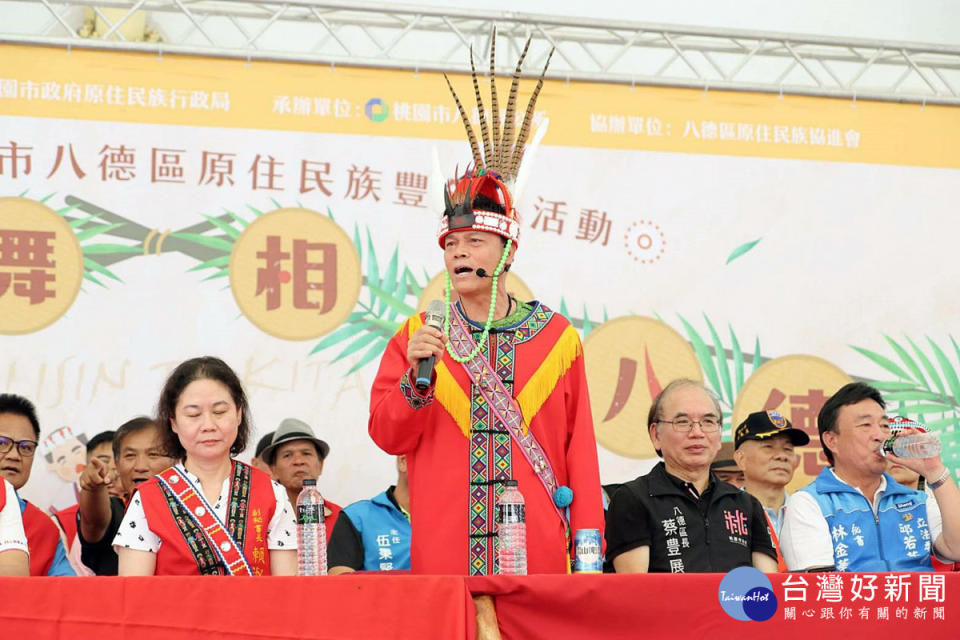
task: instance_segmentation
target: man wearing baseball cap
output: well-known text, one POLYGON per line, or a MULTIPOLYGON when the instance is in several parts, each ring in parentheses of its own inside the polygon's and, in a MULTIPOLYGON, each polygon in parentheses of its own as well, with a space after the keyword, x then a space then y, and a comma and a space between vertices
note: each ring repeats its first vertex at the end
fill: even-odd
POLYGON ((794 447, 807 445, 810 441, 807 433, 793 427, 789 420, 776 411, 758 411, 750 414, 735 430, 735 449, 734 458, 739 468, 743 471, 745 479, 744 489, 760 501, 770 521, 774 534, 779 536, 782 526, 784 513, 788 498, 785 487, 792 479, 801 458, 794 452, 794 447))
POLYGON ((794 447, 809 444, 809 436, 801 430, 794 428, 786 418, 776 411, 758 411, 750 414, 734 431, 734 460, 745 476, 744 490, 757 498, 763 507, 768 523, 771 539, 777 552, 778 568, 783 573, 787 568, 780 549, 779 538, 788 499, 785 489, 799 464, 800 458, 794 451, 794 447))
MULTIPOLYGON (((303 480, 307 478, 319 479, 330 448, 326 442, 316 437, 311 427, 301 420, 294 418, 286 418, 280 424, 273 436, 271 443, 262 452, 260 457, 269 467, 274 480, 285 487, 291 504, 295 506, 299 495, 303 487, 303 480)), ((324 498, 325 527, 328 541, 332 532, 341 507, 324 498)))

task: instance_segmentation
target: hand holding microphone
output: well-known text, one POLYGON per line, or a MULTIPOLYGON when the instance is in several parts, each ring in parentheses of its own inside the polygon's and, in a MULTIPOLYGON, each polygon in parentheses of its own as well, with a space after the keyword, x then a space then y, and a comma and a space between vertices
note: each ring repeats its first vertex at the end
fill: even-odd
POLYGON ((445 308, 444 302, 440 300, 434 300, 429 304, 426 314, 424 325, 413 334, 408 343, 407 356, 410 364, 415 373, 414 385, 421 392, 425 392, 431 385, 434 367, 437 358, 442 356, 446 344, 447 338, 442 332, 445 308))

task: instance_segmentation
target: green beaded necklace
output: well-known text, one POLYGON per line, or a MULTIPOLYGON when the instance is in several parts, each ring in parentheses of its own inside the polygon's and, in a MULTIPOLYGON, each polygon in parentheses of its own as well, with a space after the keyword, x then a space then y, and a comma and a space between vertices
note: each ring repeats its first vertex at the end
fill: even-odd
MULTIPOLYGON (((512 244, 512 239, 508 239, 506 243, 500 260, 493 274, 491 300, 487 319, 483 333, 474 348, 468 356, 462 357, 455 353, 449 341, 446 346, 447 352, 456 362, 463 363, 470 361, 479 353, 481 346, 487 339, 493 320, 497 295, 498 279, 502 272, 512 244)), ((450 303, 451 290, 452 286, 448 271, 445 271, 445 293, 446 309, 444 323, 444 334, 449 335, 450 303)))

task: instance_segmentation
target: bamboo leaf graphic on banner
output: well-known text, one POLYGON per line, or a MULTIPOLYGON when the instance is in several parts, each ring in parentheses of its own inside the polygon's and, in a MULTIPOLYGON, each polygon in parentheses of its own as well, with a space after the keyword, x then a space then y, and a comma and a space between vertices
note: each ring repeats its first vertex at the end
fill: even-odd
MULTIPOLYGON (((219 229, 233 240, 235 240, 240 236, 241 232, 233 227, 231 224, 219 219, 205 214, 201 214, 207 221, 219 229)), ((232 249, 232 242, 231 244, 231 251, 232 249)))
POLYGON ((744 243, 735 249, 726 260, 726 264, 730 264, 734 260, 745 254, 755 247, 763 238, 758 238, 758 239, 744 243))
POLYGON ((244 219, 240 216, 231 210, 225 209, 225 212, 242 228, 246 228, 249 223, 244 219))
POLYGON ((215 267, 221 268, 229 266, 230 255, 223 255, 203 262, 188 269, 189 272, 215 267))
MULTIPOLYGON (((121 282, 122 280, 111 271, 90 258, 84 257, 83 261, 85 269, 88 271, 95 271, 108 277, 116 281, 121 282)), ((94 280, 97 284, 101 284, 95 280, 94 280)))
POLYGON ((946 397, 946 391, 942 380, 928 357, 918 347, 908 335, 906 339, 916 354, 926 372, 942 395, 946 397))
POLYGON ((744 380, 744 365, 743 356, 739 342, 733 330, 732 326, 728 324, 728 328, 730 333, 733 361, 733 368, 735 375, 735 387, 738 391, 742 388, 744 380))
POLYGON ((878 353, 862 348, 851 345, 854 350, 863 355, 899 378, 909 380, 913 378, 890 359, 878 353))
POLYGON ((926 381, 917 363, 914 359, 902 346, 889 336, 884 335, 885 339, 911 373, 915 380, 926 386, 926 381))
MULTIPOLYGON (((881 391, 897 392, 898 391, 912 391, 916 390, 917 384, 914 382, 888 381, 871 381, 870 384, 881 391)), ((892 393, 888 393, 883 396, 888 399, 892 393)), ((929 394, 935 397, 939 397, 938 394, 929 394)), ((920 392, 924 394, 929 392, 920 392)))
MULTIPOLYGON (((940 400, 941 395, 924 390, 916 389, 915 385, 909 389, 911 390, 891 391, 883 395, 886 400, 902 402, 919 401, 940 400)), ((873 386, 880 387, 879 383, 873 386)))
POLYGON ((310 352, 310 355, 339 343, 352 337, 358 333, 368 328, 363 322, 357 322, 354 324, 346 324, 327 336, 318 343, 310 352))
MULTIPOLYGON (((382 281, 379 283, 379 287, 385 295, 393 298, 393 293, 396 288, 398 263, 398 253, 399 247, 395 247, 392 257, 382 281)), ((388 305, 381 295, 380 304, 378 311, 378 315, 382 315, 388 305)))
POLYGON ((682 316, 678 315, 685 329, 700 363, 702 369, 715 392, 722 398, 722 389, 715 364, 711 355, 704 341, 690 323, 682 316))
POLYGON ((405 267, 404 272, 408 284, 414 296, 419 297, 423 291, 424 287, 420 286, 412 272, 410 271, 409 267, 405 267))
MULTIPOLYGON (((884 397, 891 403, 897 403, 897 413, 923 421, 929 429, 938 431, 942 438, 952 438, 960 429, 960 382, 955 365, 940 346, 930 338, 926 337, 933 359, 909 336, 904 336, 909 350, 892 338, 884 335, 884 339, 903 364, 904 369, 881 354, 862 348, 852 347, 899 379, 870 381, 875 387, 885 392, 884 397), (939 372, 934 364, 934 360, 939 367, 939 372)), ((944 458, 955 474, 960 462, 960 449, 944 458)), ((951 337, 955 355, 960 363, 960 351, 951 337)))
POLYGON ((716 358, 717 366, 723 386, 723 391, 725 391, 728 403, 732 408, 734 395, 731 383, 731 378, 728 366, 728 362, 725 354, 725 350, 713 325, 706 314, 702 314, 706 322, 714 344, 714 351, 716 358))
POLYGON ((395 298, 390 294, 376 286, 368 284, 368 287, 373 295, 384 305, 396 310, 405 317, 415 314, 416 309, 408 305, 401 300, 395 298))
POLYGON ((347 375, 351 374, 358 370, 370 362, 383 353, 388 342, 387 338, 381 337, 380 339, 373 343, 360 359, 348 370, 347 375))
POLYGON ((208 248, 226 252, 231 252, 233 248, 233 243, 229 241, 219 237, 206 236, 198 233, 178 232, 172 232, 170 236, 190 241, 208 248))
POLYGON ((762 357, 759 336, 757 336, 755 341, 755 345, 753 363, 753 367, 752 371, 754 372, 760 367, 762 362, 762 357))
POLYGON ((954 407, 952 405, 945 403, 918 403, 907 405, 905 408, 912 414, 941 414, 952 411, 954 407))
POLYGON ((376 256, 370 232, 368 227, 367 232, 367 248, 368 264, 367 279, 370 292, 369 304, 372 308, 376 302, 376 297, 372 287, 379 286, 380 282, 379 270, 376 256))
POLYGON ((960 399, 960 379, 958 379, 957 373, 941 348, 932 340, 927 335, 927 340, 932 350, 949 388, 950 394, 956 399, 960 399))
POLYGON ((332 364, 343 359, 361 349, 368 344, 380 337, 378 333, 372 332, 368 332, 359 337, 352 342, 331 361, 332 364))
POLYGON ((81 242, 94 237, 103 233, 107 233, 126 224, 124 223, 117 223, 113 224, 108 224, 93 226, 76 233, 77 240, 81 242))
POLYGON ((117 253, 138 254, 142 254, 142 249, 141 247, 109 243, 100 243, 82 246, 83 252, 85 254, 95 255, 117 253))
POLYGON ((593 327, 591 322, 589 319, 587 309, 584 303, 583 310, 583 337, 585 338, 591 332, 593 327))

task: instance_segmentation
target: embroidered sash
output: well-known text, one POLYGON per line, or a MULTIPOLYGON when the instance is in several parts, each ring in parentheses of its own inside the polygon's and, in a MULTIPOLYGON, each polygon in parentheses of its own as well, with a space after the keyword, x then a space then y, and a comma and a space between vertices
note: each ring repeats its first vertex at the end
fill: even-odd
POLYGON ((159 485, 179 529, 196 561, 202 575, 253 575, 252 571, 237 540, 243 540, 246 522, 246 513, 250 487, 250 469, 234 462, 230 487, 230 504, 228 508, 228 530, 201 493, 177 467, 172 467, 158 475, 159 485))
MULTIPOLYGON (((569 534, 569 522, 565 511, 556 506, 553 499, 558 486, 554 472, 548 458, 529 428, 524 432, 522 414, 514 398, 505 387, 503 382, 491 367, 489 362, 479 353, 463 365, 472 382, 477 388, 494 414, 504 425, 537 475, 548 496, 549 501, 564 524, 569 534)), ((459 357, 465 357, 471 353, 476 344, 467 325, 451 302, 449 338, 452 349, 459 357)))

